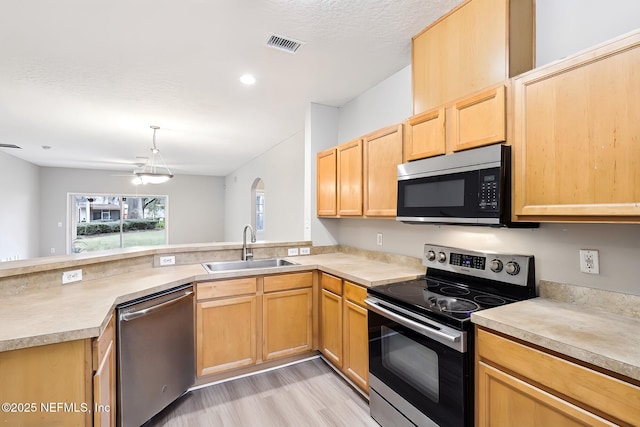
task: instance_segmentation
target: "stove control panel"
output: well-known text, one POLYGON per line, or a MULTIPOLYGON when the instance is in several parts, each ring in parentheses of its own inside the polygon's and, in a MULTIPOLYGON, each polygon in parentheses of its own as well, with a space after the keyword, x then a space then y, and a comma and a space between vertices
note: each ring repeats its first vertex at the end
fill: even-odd
POLYGON ((424 251, 423 264, 428 268, 441 270, 508 283, 521 286, 527 286, 533 279, 534 258, 530 255, 501 254, 499 253, 474 251, 430 244, 425 244, 424 251))

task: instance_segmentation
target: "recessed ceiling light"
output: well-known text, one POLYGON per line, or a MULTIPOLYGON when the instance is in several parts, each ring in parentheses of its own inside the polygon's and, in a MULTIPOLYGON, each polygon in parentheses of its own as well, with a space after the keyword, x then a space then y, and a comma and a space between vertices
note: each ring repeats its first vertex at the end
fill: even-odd
POLYGON ((255 84, 256 80, 254 76, 249 74, 245 74, 240 77, 240 81, 244 84, 247 85, 251 85, 255 84))
POLYGON ((51 146, 45 145, 44 146, 43 144, 42 149, 47 150, 51 149, 51 146))

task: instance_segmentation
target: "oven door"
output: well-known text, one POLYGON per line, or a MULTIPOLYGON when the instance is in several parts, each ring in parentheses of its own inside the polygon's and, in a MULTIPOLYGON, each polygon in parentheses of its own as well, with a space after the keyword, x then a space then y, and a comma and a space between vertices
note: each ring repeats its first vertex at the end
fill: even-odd
POLYGON ((372 394, 371 415, 384 427, 401 423, 394 420, 391 407, 418 426, 466 426, 472 424, 471 363, 471 353, 466 351, 466 333, 426 319, 404 309, 369 296, 367 300, 369 333, 369 365, 372 394))

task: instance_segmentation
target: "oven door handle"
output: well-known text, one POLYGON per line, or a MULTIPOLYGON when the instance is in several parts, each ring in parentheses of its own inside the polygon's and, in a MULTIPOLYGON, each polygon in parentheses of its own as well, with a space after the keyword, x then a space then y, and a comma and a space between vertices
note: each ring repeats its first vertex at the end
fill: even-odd
POLYGON ((421 335, 431 338, 448 345, 453 348, 460 346, 462 351, 462 332, 458 335, 452 335, 423 325, 415 321, 384 308, 379 305, 375 300, 366 297, 365 302, 367 305, 368 309, 396 322, 401 325, 406 327, 421 335))

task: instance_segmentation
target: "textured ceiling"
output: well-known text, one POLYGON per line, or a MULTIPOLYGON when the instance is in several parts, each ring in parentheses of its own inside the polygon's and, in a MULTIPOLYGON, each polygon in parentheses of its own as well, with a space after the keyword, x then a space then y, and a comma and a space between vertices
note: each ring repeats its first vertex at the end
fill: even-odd
POLYGON ((22 150, 0 148, 4 152, 42 166, 52 166, 134 171, 137 156, 148 157, 152 139, 151 125, 160 125, 156 141, 172 171, 179 174, 225 175, 304 128, 305 111, 310 101, 338 107, 410 63, 410 38, 461 0, 3 0, 0 28, 0 143, 20 145, 22 150), (296 55, 264 46, 272 33, 306 42, 296 55), (238 79, 244 73, 254 73, 258 83, 244 87, 238 79))

